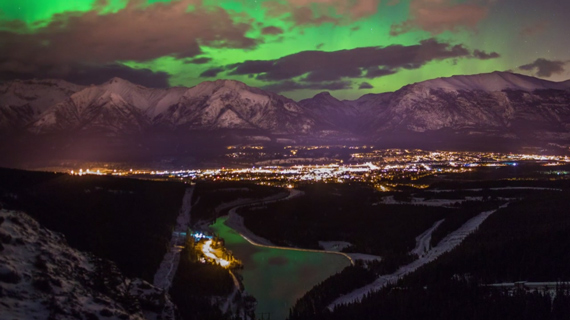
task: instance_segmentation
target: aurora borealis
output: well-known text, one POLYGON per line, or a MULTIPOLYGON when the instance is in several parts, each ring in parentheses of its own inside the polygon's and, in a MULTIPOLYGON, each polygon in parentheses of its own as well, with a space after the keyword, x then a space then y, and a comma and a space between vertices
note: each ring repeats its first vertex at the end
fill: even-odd
POLYGON ((570 38, 564 35, 570 28, 570 20, 564 16, 570 12, 570 2, 555 0, 220 0, 19 0, 0 2, 0 80, 36 78, 59 78, 82 84, 100 83, 115 76, 148 86, 193 86, 203 81, 221 78, 240 80, 250 85, 274 91, 294 99, 306 98, 322 91, 331 91, 336 98, 352 99, 367 93, 394 91, 407 84, 437 77, 508 70, 553 80, 569 79, 570 38))

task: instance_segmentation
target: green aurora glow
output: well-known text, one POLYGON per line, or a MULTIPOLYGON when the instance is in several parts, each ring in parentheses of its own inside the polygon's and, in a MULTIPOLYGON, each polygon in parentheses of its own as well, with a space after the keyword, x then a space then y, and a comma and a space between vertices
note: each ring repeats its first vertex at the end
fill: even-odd
MULTIPOLYGON (((235 23, 247 23, 250 29, 244 34, 257 42, 255 46, 243 48, 237 47, 200 45, 201 54, 179 59, 173 54, 142 61, 138 60, 121 60, 116 62, 134 69, 149 69, 155 72, 167 72, 170 86, 193 86, 203 81, 224 78, 242 81, 252 86, 261 87, 274 83, 257 79, 250 75, 233 75, 224 70, 215 77, 200 77, 205 70, 241 63, 248 60, 273 60, 300 52, 317 50, 330 52, 371 46, 384 47, 394 45, 411 46, 431 37, 454 46, 459 44, 471 51, 480 50, 487 53, 496 52, 500 57, 488 59, 478 59, 465 57, 432 60, 417 68, 398 68, 396 73, 371 79, 363 78, 343 78, 352 82, 351 87, 332 92, 337 98, 352 99, 367 93, 394 91, 407 84, 437 77, 507 70, 522 72, 518 67, 541 58, 551 61, 568 61, 570 57, 568 37, 563 37, 563 30, 569 23, 558 13, 555 0, 544 1, 539 8, 530 0, 505 0, 499 3, 487 4, 488 13, 473 27, 461 26, 440 32, 428 31, 416 28, 398 35, 390 35, 391 27, 411 19, 411 2, 428 0, 404 0, 391 4, 387 1, 378 2, 376 13, 350 19, 347 14, 338 14, 336 7, 323 7, 321 0, 308 5, 316 18, 324 11, 327 15, 340 21, 336 23, 299 24, 291 21, 291 13, 273 17, 268 11, 267 3, 287 3, 280 0, 205 0, 203 4, 195 3, 210 10, 224 9, 235 23), (281 28, 283 32, 278 34, 262 34, 261 29, 269 26, 281 28), (210 57, 210 62, 200 64, 188 63, 191 58, 210 57), (358 90, 358 86, 365 81, 374 88, 358 90)), ((95 9, 102 15, 114 14, 126 8, 127 2, 123 0, 21 0, 17 1, 3 0, 0 4, 0 22, 18 21, 27 24, 26 33, 42 32, 42 28, 63 13, 79 16, 95 9)), ((288 97, 299 99, 312 96, 323 89, 302 89, 282 92, 288 97)), ((565 70, 552 73, 550 80, 566 80, 570 74, 565 70)), ((158 2, 170 2, 166 0, 146 0, 145 10, 155 10, 158 2)), ((467 1, 444 0, 452 5, 461 5, 467 1)), ((561 10, 570 6, 566 4, 558 4, 561 10)), ((195 5, 188 5, 187 11, 195 10, 195 5)), ((534 74, 536 70, 528 70, 526 74, 534 74)), ((3 23, 0 28, 10 31, 3 23)), ((477 4, 487 1, 470 1, 477 4)), ((291 3, 309 2, 302 0, 291 3)))

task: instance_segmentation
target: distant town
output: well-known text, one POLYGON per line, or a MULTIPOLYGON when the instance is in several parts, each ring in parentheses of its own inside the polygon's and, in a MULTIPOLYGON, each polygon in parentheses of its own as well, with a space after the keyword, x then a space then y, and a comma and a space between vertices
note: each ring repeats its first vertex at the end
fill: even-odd
MULTIPOLYGON (((127 169, 114 169, 106 165, 96 164, 88 168, 79 168, 68 170, 71 175, 101 175, 128 176, 158 180, 181 180, 189 183, 200 180, 219 181, 252 181, 258 184, 292 188, 299 183, 314 181, 334 183, 353 182, 362 182, 375 185, 379 191, 390 191, 390 181, 408 180, 411 182, 430 175, 468 172, 480 167, 498 167, 515 166, 526 163, 535 163, 539 165, 556 167, 570 163, 569 156, 478 152, 408 150, 406 149, 388 149, 376 150, 370 146, 348 147, 351 151, 349 160, 333 159, 328 163, 313 163, 321 158, 295 158, 294 155, 309 150, 325 150, 339 147, 337 146, 308 146, 304 147, 286 147, 291 156, 284 161, 278 158, 280 165, 266 164, 272 160, 264 161, 262 165, 256 164, 249 167, 196 169, 182 170, 155 170, 131 168, 127 169)), ((242 150, 230 153, 237 157, 255 152, 263 154, 264 146, 247 146, 245 147, 232 147, 231 150, 242 150)), ((566 176, 567 172, 553 170, 553 174, 566 176)), ((421 184, 412 186, 422 188, 421 184)))

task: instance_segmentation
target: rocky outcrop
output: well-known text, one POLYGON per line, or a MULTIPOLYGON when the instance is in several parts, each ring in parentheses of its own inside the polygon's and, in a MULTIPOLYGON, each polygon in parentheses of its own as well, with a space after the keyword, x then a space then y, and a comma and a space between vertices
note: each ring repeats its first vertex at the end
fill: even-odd
POLYGON ((90 254, 77 251, 67 245, 64 236, 41 227, 36 221, 24 213, 4 210, 0 210, 0 308, 3 319, 155 319, 161 318, 165 304, 170 303, 165 292, 140 279, 131 279, 123 276, 114 263, 96 257, 90 254))

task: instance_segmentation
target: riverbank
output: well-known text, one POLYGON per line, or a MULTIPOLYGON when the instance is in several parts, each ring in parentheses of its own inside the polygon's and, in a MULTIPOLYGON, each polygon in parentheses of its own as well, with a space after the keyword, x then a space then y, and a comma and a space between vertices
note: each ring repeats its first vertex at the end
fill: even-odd
POLYGON ((259 319, 263 313, 266 319, 269 313, 272 320, 283 320, 287 317, 289 310, 295 303, 299 299, 314 286, 350 265, 349 261, 345 256, 328 254, 321 252, 308 252, 292 250, 277 249, 269 247, 255 246, 236 231, 225 224, 226 217, 221 217, 210 227, 219 237, 224 239, 226 248, 232 251, 233 255, 243 263, 243 269, 238 271, 246 293, 255 297, 257 301, 256 313, 259 319))
POLYGON ((240 234, 246 241, 255 246, 281 250, 287 250, 309 252, 322 253, 340 255, 348 259, 353 266, 356 260, 362 260, 366 261, 381 260, 381 257, 373 255, 358 253, 348 253, 331 250, 322 250, 298 248, 293 247, 277 246, 268 240, 257 235, 245 227, 243 217, 236 213, 239 208, 254 205, 264 205, 275 202, 289 200, 299 196, 304 195, 302 191, 294 189, 290 189, 287 197, 280 194, 263 199, 240 205, 234 207, 229 211, 227 221, 226 219, 225 224, 240 234))

